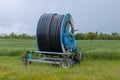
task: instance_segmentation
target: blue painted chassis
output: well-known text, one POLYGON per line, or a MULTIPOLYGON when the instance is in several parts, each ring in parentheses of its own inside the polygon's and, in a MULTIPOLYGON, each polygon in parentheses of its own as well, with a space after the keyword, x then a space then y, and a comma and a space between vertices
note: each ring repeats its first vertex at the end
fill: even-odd
MULTIPOLYGON (((55 52, 39 51, 28 51, 26 55, 21 59, 26 62, 26 61, 33 62, 39 62, 53 64, 60 64, 63 58, 70 58, 71 54, 72 55, 74 54, 70 52, 70 49, 69 51, 65 53, 55 52), (40 56, 40 57, 36 59, 35 57, 34 59, 32 55, 35 53, 39 54, 40 56), (51 57, 53 56, 49 57, 48 56, 51 55, 55 55, 59 57, 51 57), (59 58, 60 55, 65 56, 61 58, 60 56, 59 58), (44 55, 45 55, 45 57, 43 56, 40 55, 44 55)), ((73 62, 74 64, 74 61, 73 62)))

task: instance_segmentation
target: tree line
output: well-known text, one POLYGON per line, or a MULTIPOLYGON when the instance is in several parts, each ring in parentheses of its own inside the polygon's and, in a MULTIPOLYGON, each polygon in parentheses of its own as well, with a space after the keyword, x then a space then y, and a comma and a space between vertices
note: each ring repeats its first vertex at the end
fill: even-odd
POLYGON ((24 33, 20 34, 16 34, 13 32, 9 34, 2 34, 4 33, 0 34, 0 39, 35 39, 35 35, 29 35, 24 33))
POLYGON ((120 34, 119 34, 116 32, 114 32, 110 34, 99 32, 101 33, 95 32, 90 32, 86 33, 76 33, 75 36, 76 40, 95 40, 93 39, 98 40, 120 40, 120 34))
MULTIPOLYGON (((116 33, 116 32, 109 34, 104 33, 100 32, 101 33, 95 32, 89 32, 87 33, 76 33, 75 35, 75 39, 78 40, 95 40, 93 39, 98 40, 120 40, 120 34, 116 33)), ((37 37, 34 35, 29 35, 24 33, 20 34, 16 34, 13 32, 9 34, 2 34, 4 33, 0 34, 0 39, 34 39, 37 37)))

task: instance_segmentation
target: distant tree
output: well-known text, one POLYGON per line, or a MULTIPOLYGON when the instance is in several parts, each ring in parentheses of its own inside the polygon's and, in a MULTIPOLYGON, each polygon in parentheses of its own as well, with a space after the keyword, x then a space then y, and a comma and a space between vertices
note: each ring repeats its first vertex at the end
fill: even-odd
POLYGON ((10 35, 9 33, 9 38, 12 39, 16 39, 17 37, 17 36, 13 31, 10 35))
POLYGON ((87 40, 91 40, 91 41, 95 39, 96 37, 96 33, 90 32, 88 32, 85 37, 87 40))
POLYGON ((100 32, 99 37, 96 37, 100 39, 98 40, 105 40, 107 35, 104 33, 100 32))
POLYGON ((78 40, 84 40, 84 34, 82 33, 78 33, 76 34, 75 35, 75 39, 78 40))
POLYGON ((96 33, 90 32, 88 32, 85 37, 87 40, 91 40, 91 48, 92 46, 92 42, 95 38, 96 40, 96 33))
POLYGON ((95 35, 96 33, 96 38, 94 39, 99 39, 99 34, 96 30, 95 35))
POLYGON ((114 36, 118 36, 119 34, 115 32, 111 34, 114 36))
POLYGON ((115 32, 111 34, 113 40, 118 40, 119 38, 119 34, 115 32))
POLYGON ((96 34, 97 37, 98 34, 97 30, 95 34, 96 34))

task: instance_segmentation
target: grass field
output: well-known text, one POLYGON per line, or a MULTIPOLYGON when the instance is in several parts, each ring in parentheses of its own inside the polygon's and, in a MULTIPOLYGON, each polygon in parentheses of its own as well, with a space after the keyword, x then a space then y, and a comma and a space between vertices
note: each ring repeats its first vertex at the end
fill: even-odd
POLYGON ((36 41, 34 40, 17 40, 13 39, 9 40, 5 39, 1 39, 3 40, 0 40, 0 56, 20 56, 26 53, 27 50, 33 50, 31 49, 36 50, 37 49, 36 45, 36 41))
POLYGON ((74 67, 69 69, 63 69, 61 68, 57 65, 52 65, 40 63, 32 63, 30 66, 29 64, 26 68, 20 59, 21 56, 23 56, 27 50, 37 50, 35 40, 8 40, 4 39, 6 40, 0 40, 0 80, 120 80, 120 41, 118 40, 97 40, 93 41, 92 47, 90 41, 86 40, 82 41, 77 41, 77 45, 79 49, 80 47, 84 55, 84 59, 79 66, 79 64, 74 65, 74 67))

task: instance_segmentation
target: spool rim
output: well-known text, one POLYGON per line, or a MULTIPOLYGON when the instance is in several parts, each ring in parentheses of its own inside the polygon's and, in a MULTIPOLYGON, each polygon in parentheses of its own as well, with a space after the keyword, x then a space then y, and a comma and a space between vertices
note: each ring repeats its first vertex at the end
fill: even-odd
MULTIPOLYGON (((64 53, 67 51, 68 48, 67 49, 65 48, 65 44, 64 43, 65 40, 63 40, 63 37, 66 36, 66 34, 64 34, 65 31, 64 31, 65 27, 67 28, 67 25, 68 27, 72 27, 72 30, 71 30, 72 34, 74 34, 74 31, 73 30, 74 28, 73 27, 74 24, 73 24, 73 21, 72 18, 70 14, 67 14, 64 17, 61 24, 60 43, 61 43, 61 48, 64 53), (69 26, 68 25, 69 25, 69 26)), ((76 47, 76 43, 75 43, 75 47, 76 47)), ((69 29, 68 32, 69 32, 69 29)), ((74 42, 75 42, 75 41, 74 42)))

